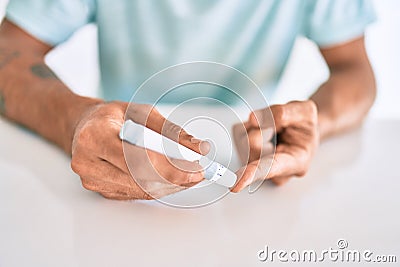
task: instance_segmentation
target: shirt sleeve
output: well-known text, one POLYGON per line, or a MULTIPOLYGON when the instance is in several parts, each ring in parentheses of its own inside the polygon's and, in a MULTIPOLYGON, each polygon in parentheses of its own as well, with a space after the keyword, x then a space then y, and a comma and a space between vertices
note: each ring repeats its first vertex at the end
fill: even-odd
POLYGON ((375 13, 370 0, 311 0, 306 15, 304 31, 304 35, 315 42, 321 47, 327 47, 332 46, 352 40, 363 35, 366 27, 375 20, 375 13))
POLYGON ((10 1, 6 9, 6 18, 36 38, 52 46, 58 45, 66 40, 79 28, 89 23, 94 22, 95 18, 95 5, 94 0, 11 0, 10 1))

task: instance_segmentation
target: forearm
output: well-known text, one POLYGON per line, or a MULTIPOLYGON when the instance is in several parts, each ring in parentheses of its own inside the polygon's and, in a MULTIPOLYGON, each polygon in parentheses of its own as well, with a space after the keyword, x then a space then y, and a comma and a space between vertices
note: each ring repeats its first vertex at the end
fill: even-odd
POLYGON ((12 42, 0 32, 0 111, 1 115, 26 127, 36 132, 57 145, 70 154, 73 134, 75 126, 80 116, 89 106, 94 105, 100 100, 81 97, 70 91, 54 74, 44 63, 44 55, 36 51, 31 51, 25 47, 18 43, 12 42))
POLYGON ((331 75, 328 81, 323 84, 310 98, 317 104, 318 110, 319 127, 321 139, 347 130, 358 126, 363 120, 374 102, 376 94, 376 89, 373 71, 369 64, 349 64, 341 66, 337 66, 331 69, 331 75))

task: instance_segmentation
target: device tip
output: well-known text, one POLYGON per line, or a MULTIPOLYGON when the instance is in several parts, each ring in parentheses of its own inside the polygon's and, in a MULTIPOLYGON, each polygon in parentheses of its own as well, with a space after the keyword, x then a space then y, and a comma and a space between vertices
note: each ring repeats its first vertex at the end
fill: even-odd
POLYGON ((236 183, 237 179, 237 175, 228 169, 227 169, 222 177, 218 180, 217 179, 217 183, 227 187, 229 188, 233 187, 236 183))

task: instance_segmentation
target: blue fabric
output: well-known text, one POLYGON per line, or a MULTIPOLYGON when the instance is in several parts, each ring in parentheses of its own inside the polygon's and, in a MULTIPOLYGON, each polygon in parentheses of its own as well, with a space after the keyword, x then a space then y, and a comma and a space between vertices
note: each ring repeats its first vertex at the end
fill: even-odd
MULTIPOLYGON (((369 0, 276 0, 262 1, 222 0, 218 1, 210 0, 113 0, 10 0, 6 13, 7 18, 40 40, 55 46, 65 41, 78 29, 86 24, 93 22, 98 25, 100 58, 102 81, 101 85, 103 97, 108 100, 121 100, 128 101, 139 85, 153 74, 168 66, 190 61, 213 61, 233 66, 248 75, 261 87, 267 96, 273 93, 297 36, 304 35, 323 47, 333 46, 362 36, 367 25, 374 20, 374 12, 369 0)), ((181 101, 175 98, 170 101, 181 101)))

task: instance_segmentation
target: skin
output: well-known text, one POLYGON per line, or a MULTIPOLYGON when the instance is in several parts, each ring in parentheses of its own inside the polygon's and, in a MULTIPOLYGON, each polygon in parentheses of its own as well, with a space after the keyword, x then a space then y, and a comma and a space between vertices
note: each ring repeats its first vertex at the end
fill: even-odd
MULTIPOLYGON (((124 144, 125 152, 133 157, 134 161, 141 168, 133 169, 136 180, 146 181, 146 191, 139 186, 131 176, 125 161, 122 149, 123 145, 118 136, 128 108, 128 103, 122 102, 105 102, 99 99, 83 97, 75 94, 69 90, 45 64, 44 57, 51 47, 32 37, 10 22, 6 20, 0 25, 0 111, 3 116, 32 130, 62 148, 67 154, 71 155, 71 167, 80 176, 83 187, 89 190, 100 193, 107 198, 123 200, 130 199, 146 199, 157 198, 184 189, 197 183, 203 179, 201 168, 197 163, 177 160, 171 161, 161 154, 150 151, 128 144, 124 144)), ((126 115, 131 119, 148 127, 182 144, 199 153, 207 153, 209 148, 208 143, 194 138, 176 125, 168 121, 156 110, 148 105, 133 104, 126 115)))
MULTIPOLYGON (((29 35, 5 19, 0 27, 0 114, 10 120, 25 126, 57 145, 71 156, 71 167, 80 176, 83 187, 113 199, 148 199, 165 195, 184 189, 201 181, 203 176, 199 166, 196 162, 178 161, 171 161, 163 155, 121 142, 118 137, 129 104, 124 102, 105 102, 99 99, 83 97, 75 94, 69 90, 45 64, 44 57, 52 48, 29 35), (123 148, 126 153, 135 157, 136 166, 127 166, 123 154, 123 148), (145 192, 135 181, 145 181, 146 186, 145 192), (129 170, 136 176, 132 180, 129 170)), ((320 141, 329 136, 340 133, 355 127, 361 123, 374 101, 376 92, 374 76, 364 48, 364 39, 361 38, 343 45, 321 50, 331 72, 329 80, 321 86, 308 101, 296 101, 281 105, 275 105, 252 113, 244 124, 235 126, 234 133, 241 157, 247 165, 237 172, 240 178, 237 184, 232 188, 232 192, 238 192, 255 180, 269 179, 278 184, 284 184, 291 176, 303 176, 307 171, 313 155, 320 141), (272 149, 271 139, 274 134, 274 123, 279 137, 274 158, 271 153, 272 149)), ((134 104, 127 114, 129 118, 171 138, 199 153, 208 153, 209 143, 194 138, 177 126, 163 118, 155 109, 147 105, 134 104)))
POLYGON ((285 183, 292 177, 301 177, 306 174, 314 154, 321 140, 333 135, 342 133, 360 125, 374 102, 376 95, 376 88, 374 75, 365 49, 364 38, 360 38, 351 42, 342 45, 320 50, 330 70, 330 78, 306 101, 295 101, 282 105, 274 105, 266 109, 254 111, 243 125, 235 125, 233 131, 239 151, 248 156, 243 161, 248 164, 236 172, 240 178, 236 185, 230 191, 238 192, 256 180, 270 180, 279 186, 285 183), (271 139, 274 133, 278 134, 278 141, 274 156, 271 147, 271 139), (276 132, 274 131, 273 122, 275 122, 276 132))

